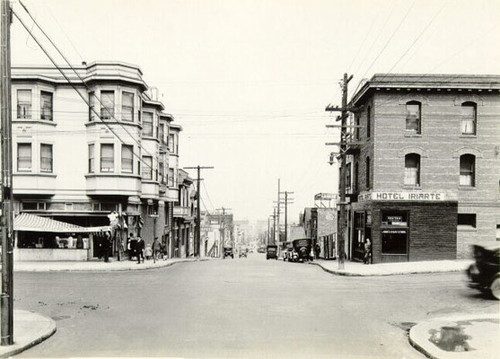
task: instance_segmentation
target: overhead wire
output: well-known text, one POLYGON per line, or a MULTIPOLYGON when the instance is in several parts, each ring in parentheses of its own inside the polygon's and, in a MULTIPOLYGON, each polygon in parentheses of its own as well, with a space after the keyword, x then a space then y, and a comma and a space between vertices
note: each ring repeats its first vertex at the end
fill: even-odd
MULTIPOLYGON (((53 64, 65 79, 95 114, 102 124, 104 124, 122 144, 127 144, 101 117, 99 113, 93 108, 85 97, 81 93, 74 84, 56 63, 55 61, 45 48, 29 29, 14 9, 11 10, 15 16, 53 64)), ((23 3, 19 0, 20 4, 29 16, 37 27, 48 40, 77 76, 88 91, 89 87, 70 63, 64 55, 37 22, 23 3)), ((113 119, 121 126, 146 154, 152 156, 132 134, 114 117, 114 114, 112 114, 113 119)), ((133 155, 138 158, 140 162, 151 169, 153 169, 152 166, 142 159, 143 158, 132 150, 133 155)), ((101 105, 103 105, 99 98, 94 95, 101 105)))

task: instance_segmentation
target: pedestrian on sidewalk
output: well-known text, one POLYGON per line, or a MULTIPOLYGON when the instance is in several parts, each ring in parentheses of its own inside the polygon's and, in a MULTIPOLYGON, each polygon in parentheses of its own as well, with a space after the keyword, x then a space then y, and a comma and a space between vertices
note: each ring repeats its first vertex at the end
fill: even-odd
POLYGON ((137 264, 141 263, 141 257, 144 264, 144 253, 145 245, 144 240, 140 237, 137 238, 136 249, 136 253, 138 261, 137 264))
POLYGON ((156 260, 160 258, 161 254, 161 244, 158 239, 158 237, 156 237, 153 242, 152 247, 152 254, 154 262, 155 264, 156 262, 156 260))
POLYGON ((369 238, 366 238, 366 241, 364 247, 364 264, 369 264, 371 261, 371 242, 369 238))

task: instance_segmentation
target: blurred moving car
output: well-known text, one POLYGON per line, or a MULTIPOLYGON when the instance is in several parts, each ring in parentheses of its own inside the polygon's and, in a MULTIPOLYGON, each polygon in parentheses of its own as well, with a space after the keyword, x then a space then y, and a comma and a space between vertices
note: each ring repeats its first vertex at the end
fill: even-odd
POLYGON ((268 245, 267 248, 266 257, 267 261, 269 259, 278 259, 278 255, 277 246, 275 245, 268 245))
POLYGON ((224 247, 224 258, 229 257, 229 256, 234 259, 234 257, 233 248, 231 247, 224 247))
POLYGON ((495 299, 500 300, 500 246, 485 247, 478 245, 473 245, 473 254, 475 261, 466 271, 466 273, 469 279, 469 287, 473 288, 492 295, 495 299))

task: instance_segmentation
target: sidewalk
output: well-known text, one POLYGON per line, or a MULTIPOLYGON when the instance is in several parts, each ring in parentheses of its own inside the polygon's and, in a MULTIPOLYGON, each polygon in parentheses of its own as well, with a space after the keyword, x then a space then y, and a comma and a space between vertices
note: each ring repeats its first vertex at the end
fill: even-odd
POLYGON ((500 357, 500 324, 499 315, 465 315, 442 318, 437 318, 419 323, 410 329, 409 338, 410 343, 418 350, 430 358, 441 359, 495 359, 500 357))
POLYGON ((0 357, 4 358, 15 355, 41 342, 49 337, 56 332, 56 325, 54 320, 36 313, 22 310, 14 310, 14 344, 7 346, 0 346, 0 357))
MULTIPOLYGON (((421 322, 411 328, 409 335, 410 344, 429 358, 440 359, 473 359, 477 358, 486 359, 500 358, 500 324, 499 315, 478 315, 464 315, 432 319, 421 322)), ((339 269, 338 261, 316 260, 308 264, 317 265, 327 272, 338 275, 349 276, 381 276, 426 273, 461 272, 468 268, 473 260, 452 260, 394 263, 374 264, 366 265, 362 263, 346 261, 343 269, 339 269)))
POLYGON ((325 260, 319 259, 308 263, 322 267, 321 268, 327 272, 338 275, 351 276, 381 276, 405 274, 427 273, 458 272, 466 270, 473 260, 452 260, 430 261, 395 263, 368 264, 368 265, 358 262, 345 261, 344 265, 344 269, 339 269, 339 265, 337 260, 325 260))
POLYGON ((119 271, 140 270, 167 267, 177 263, 209 260, 212 258, 175 258, 164 260, 157 260, 155 264, 152 260, 147 260, 139 264, 134 260, 132 261, 127 258, 121 261, 117 261, 116 259, 110 258, 110 262, 107 262, 95 260, 83 262, 75 261, 56 261, 52 262, 40 261, 22 261, 14 262, 14 272, 39 272, 62 271, 119 271))

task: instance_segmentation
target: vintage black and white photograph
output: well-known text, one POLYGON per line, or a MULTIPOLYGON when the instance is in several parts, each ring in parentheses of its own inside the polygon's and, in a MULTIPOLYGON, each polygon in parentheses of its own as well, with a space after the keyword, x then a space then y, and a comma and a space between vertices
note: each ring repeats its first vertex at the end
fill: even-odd
POLYGON ((1 237, 0 358, 198 358, 497 359, 500 349, 500 0, 1 0, 0 84, 1 184, 0 231, 1 237))

